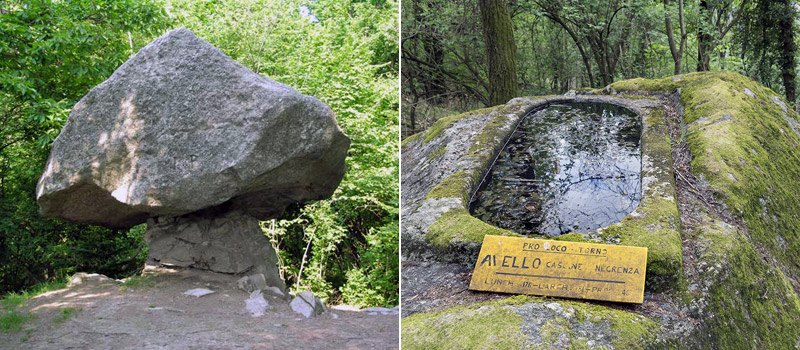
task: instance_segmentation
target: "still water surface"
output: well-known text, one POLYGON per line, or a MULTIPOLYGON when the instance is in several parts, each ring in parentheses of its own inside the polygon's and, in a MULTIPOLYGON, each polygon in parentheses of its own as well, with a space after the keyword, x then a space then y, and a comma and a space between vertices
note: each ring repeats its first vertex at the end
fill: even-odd
POLYGON ((641 125, 639 117, 632 111, 612 104, 594 103, 571 103, 553 105, 525 117, 492 167, 489 174, 470 205, 473 215, 490 224, 522 234, 544 234, 555 236, 572 232, 587 232, 618 222, 637 207, 641 197, 641 154, 640 147, 641 125))

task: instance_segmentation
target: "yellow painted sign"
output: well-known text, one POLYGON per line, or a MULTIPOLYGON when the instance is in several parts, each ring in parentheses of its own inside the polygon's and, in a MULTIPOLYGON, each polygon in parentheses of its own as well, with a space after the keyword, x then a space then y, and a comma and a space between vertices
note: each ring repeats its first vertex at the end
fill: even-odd
POLYGON ((473 274, 469 288, 475 290, 522 294, 528 294, 634 303, 642 303, 644 290, 647 256, 647 248, 523 238, 486 235, 473 274))

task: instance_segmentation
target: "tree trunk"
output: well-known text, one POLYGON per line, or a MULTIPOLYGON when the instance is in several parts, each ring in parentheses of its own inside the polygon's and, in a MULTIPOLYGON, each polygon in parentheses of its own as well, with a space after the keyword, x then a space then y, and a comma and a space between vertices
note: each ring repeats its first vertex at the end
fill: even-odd
MULTIPOLYGON (((443 46, 438 37, 437 29, 427 23, 422 16, 422 1, 413 1, 413 14, 417 23, 424 24, 421 29, 419 35, 420 40, 424 54, 424 60, 432 67, 442 67, 444 60, 444 51, 443 46)), ((432 102, 436 104, 443 103, 446 90, 443 76, 439 70, 431 70, 430 75, 427 79, 424 79, 424 89, 423 94, 432 102)), ((435 6, 433 2, 427 2, 428 11, 434 11, 437 9, 429 8, 435 6)))
POLYGON ((666 12, 665 15, 665 23, 668 39, 670 49, 674 62, 674 74, 676 75, 681 74, 681 62, 685 48, 687 35, 686 30, 684 17, 683 0, 679 0, 679 13, 680 31, 681 35, 679 45, 675 43, 671 19, 669 11, 669 0, 664 0, 664 4, 666 12))
POLYGON ((778 21, 778 26, 780 30, 781 48, 780 58, 782 78, 786 97, 790 104, 794 104, 796 100, 795 59, 797 49, 794 42, 794 31, 793 24, 795 17, 793 8, 790 0, 781 0, 781 15, 778 21))
POLYGON ((711 12, 707 0, 700 0, 700 22, 698 26, 698 54, 697 71, 710 71, 710 54, 713 48, 712 43, 713 37, 711 34, 712 23, 711 12))
POLYGON ((513 27, 507 5, 506 0, 480 0, 480 11, 488 60, 489 98, 489 106, 504 104, 509 100, 517 96, 518 90, 516 71, 516 48, 513 33, 513 27))

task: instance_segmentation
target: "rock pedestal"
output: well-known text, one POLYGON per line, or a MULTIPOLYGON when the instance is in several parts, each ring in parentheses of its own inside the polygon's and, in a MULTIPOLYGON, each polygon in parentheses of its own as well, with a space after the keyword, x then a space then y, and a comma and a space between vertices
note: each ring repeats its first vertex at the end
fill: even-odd
POLYGON ((223 273, 238 274, 264 274, 266 285, 278 287, 283 291, 285 287, 277 268, 277 255, 259 227, 257 219, 237 212, 234 212, 211 218, 193 215, 178 217, 149 219, 145 239, 149 247, 147 264, 199 268, 223 273))

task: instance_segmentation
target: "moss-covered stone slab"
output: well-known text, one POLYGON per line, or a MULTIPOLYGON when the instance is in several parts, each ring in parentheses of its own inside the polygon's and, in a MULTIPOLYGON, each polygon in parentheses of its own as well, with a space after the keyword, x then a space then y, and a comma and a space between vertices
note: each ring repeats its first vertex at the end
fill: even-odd
MULTIPOLYGON (((575 233, 557 237, 564 240, 647 246, 653 257, 648 260, 648 277, 644 303, 622 309, 619 305, 521 296, 506 298, 502 295, 466 291, 465 272, 456 273, 428 294, 422 289, 414 297, 416 313, 404 318, 401 326, 404 348, 492 348, 573 349, 597 348, 616 349, 800 349, 800 211, 800 118, 777 93, 743 76, 729 72, 701 72, 653 80, 639 79, 618 82, 601 89, 583 91, 579 98, 608 98, 618 101, 654 104, 654 107, 635 109, 643 118, 643 199, 638 208, 619 223, 594 232, 575 233), (683 129, 679 139, 669 139, 659 105, 668 99, 678 107, 677 125, 683 129), (677 159, 692 159, 676 171, 696 179, 676 187, 671 154, 687 155, 677 159), (592 314, 593 326, 577 314, 592 314), (436 298, 431 307, 424 307, 424 298, 436 298)), ((471 217, 465 206, 480 177, 473 169, 486 169, 494 156, 468 158, 471 142, 460 146, 459 152, 433 157, 447 162, 434 165, 442 173, 415 197, 403 198, 403 230, 412 229, 416 245, 403 241, 403 256, 408 261, 428 260, 443 275, 448 266, 463 266, 467 262, 474 263, 477 244, 484 233, 511 235, 471 217), (461 261, 461 265, 440 263, 436 261, 461 261)), ((423 145, 422 135, 403 144, 404 174, 407 159, 428 159, 408 150, 423 145)), ((525 98, 513 100, 521 114, 529 111, 531 105, 560 100, 560 96, 547 99, 525 98)), ((439 147, 451 128, 443 128, 440 136, 428 139, 431 154, 439 147)), ((480 126, 469 130, 471 140, 476 140, 490 120, 484 113, 480 126)), ((502 143, 511 130, 497 127, 495 140, 502 143)), ((422 264, 411 269, 421 275, 422 264)))
POLYGON ((529 97, 512 99, 507 105, 467 113, 442 119, 429 130, 414 139, 406 141, 403 146, 403 195, 404 216, 403 237, 404 251, 411 255, 422 255, 440 260, 473 265, 484 235, 517 236, 521 234, 496 227, 472 216, 467 209, 470 199, 522 117, 535 110, 544 108, 554 103, 575 102, 603 102, 617 104, 633 110, 643 118, 642 153, 643 196, 639 207, 619 224, 594 232, 567 235, 556 239, 587 241, 648 247, 648 289, 661 290, 676 286, 681 279, 681 256, 679 227, 669 143, 660 106, 664 102, 650 98, 623 98, 607 96, 552 96, 543 98, 529 97))
POLYGON ((759 349, 800 349, 800 305, 798 301, 800 261, 800 215, 797 211, 800 206, 800 136, 797 132, 798 117, 775 92, 748 78, 732 72, 702 72, 655 80, 636 80, 612 84, 607 90, 625 93, 678 93, 683 111, 682 121, 691 156, 691 173, 701 179, 703 185, 697 190, 707 192, 718 208, 704 210, 700 222, 692 232, 683 232, 685 255, 692 261, 686 268, 695 272, 688 282, 687 302, 698 325, 695 336, 698 341, 690 348, 759 349))
POLYGON ((501 300, 454 307, 428 313, 420 313, 404 318, 401 324, 401 341, 403 349, 616 349, 648 349, 660 343, 654 332, 659 328, 658 322, 637 314, 608 307, 586 303, 525 296, 517 296, 501 300))

